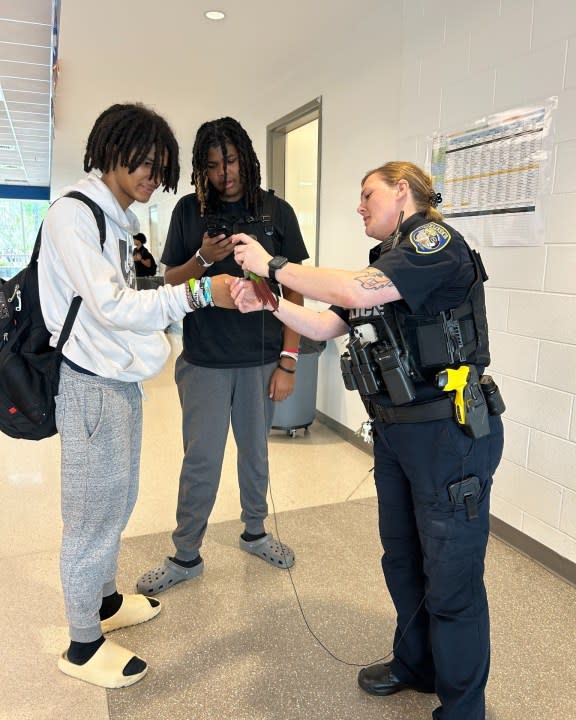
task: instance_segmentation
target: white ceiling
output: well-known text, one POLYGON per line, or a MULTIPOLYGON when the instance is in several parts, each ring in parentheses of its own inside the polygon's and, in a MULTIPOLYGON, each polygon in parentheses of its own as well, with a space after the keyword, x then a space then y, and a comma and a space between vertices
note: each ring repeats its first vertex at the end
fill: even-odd
MULTIPOLYGON (((350 40, 385 29, 386 7, 402 5, 402 0, 363 0, 362 6, 345 0, 102 0, 61 0, 58 56, 60 71, 54 97, 55 122, 51 174, 50 169, 50 114, 51 14, 52 0, 0 0, 0 81, 6 102, 0 102, 0 148, 0 184, 51 185, 54 193, 81 175, 85 143, 97 115, 113 103, 140 101, 154 108, 168 119, 181 145, 184 185, 194 133, 202 122, 246 108, 271 94, 282 97, 283 84, 305 73, 313 79, 318 57, 345 59, 350 40), (216 8, 226 11, 225 21, 215 23, 204 19, 203 11, 216 8)), ((348 63, 353 74, 356 58, 352 55, 348 63)), ((367 56, 377 51, 373 44, 366 47, 367 56)), ((305 96, 302 103, 314 98, 305 96)))
POLYGON ((51 0, 2 0, 0 7, 0 184, 32 186, 48 186, 50 179, 50 141, 51 137, 50 104, 52 21, 51 0))

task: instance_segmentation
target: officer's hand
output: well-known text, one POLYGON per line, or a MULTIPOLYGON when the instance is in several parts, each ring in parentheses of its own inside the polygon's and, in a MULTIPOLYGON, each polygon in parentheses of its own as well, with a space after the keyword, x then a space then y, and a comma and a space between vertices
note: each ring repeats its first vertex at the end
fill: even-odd
POLYGON ((268 262, 273 258, 257 240, 245 234, 233 234, 230 238, 234 245, 234 253, 236 262, 242 267, 244 271, 251 271, 263 277, 268 277, 268 262))
POLYGON ((257 296, 254 289, 254 285, 253 281, 237 278, 231 284, 231 296, 236 306, 240 312, 245 313, 260 311, 264 309, 272 310, 272 307, 268 305, 264 308, 262 302, 257 296))

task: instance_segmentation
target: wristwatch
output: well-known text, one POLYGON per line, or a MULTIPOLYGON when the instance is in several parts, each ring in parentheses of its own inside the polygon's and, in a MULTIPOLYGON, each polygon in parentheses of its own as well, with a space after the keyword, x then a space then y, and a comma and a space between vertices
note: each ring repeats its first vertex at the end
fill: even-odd
POLYGON ((215 263, 213 262, 207 262, 203 257, 200 252, 199 248, 195 254, 195 255, 197 262, 202 266, 200 267, 206 268, 210 267, 215 263))
POLYGON ((269 274, 269 278, 274 281, 276 280, 276 272, 282 268, 288 263, 288 258, 281 256, 275 256, 268 262, 269 274))

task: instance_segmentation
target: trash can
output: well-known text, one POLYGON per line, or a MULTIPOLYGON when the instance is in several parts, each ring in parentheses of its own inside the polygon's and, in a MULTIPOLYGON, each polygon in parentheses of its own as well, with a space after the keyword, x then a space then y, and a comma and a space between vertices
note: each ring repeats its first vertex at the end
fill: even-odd
POLYGON ((284 430, 292 437, 296 437, 296 430, 303 427, 306 431, 315 418, 316 408, 318 360, 320 353, 326 348, 326 341, 315 341, 305 337, 301 337, 299 349, 300 353, 295 376, 296 383, 294 393, 284 401, 275 403, 272 425, 272 429, 284 430))
POLYGON ((164 284, 164 276, 157 275, 155 276, 145 276, 137 277, 136 282, 136 286, 138 290, 155 289, 164 284))

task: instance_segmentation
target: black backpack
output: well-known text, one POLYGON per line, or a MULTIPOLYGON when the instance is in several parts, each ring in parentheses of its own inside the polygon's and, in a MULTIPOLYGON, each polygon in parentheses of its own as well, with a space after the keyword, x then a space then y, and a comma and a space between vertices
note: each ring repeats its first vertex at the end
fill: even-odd
MULTIPOLYGON (((54 397, 58 392, 62 348, 68 338, 82 300, 80 296, 73 297, 56 349, 49 345, 51 335, 45 325, 41 310, 38 283, 38 258, 40 249, 42 225, 40 226, 30 261, 27 267, 8 281, 0 280, 0 431, 14 438, 34 440, 39 440, 56 434, 54 397)), ((103 251, 106 233, 104 212, 96 203, 82 193, 74 191, 65 195, 84 202, 92 210, 99 230, 100 244, 103 251)))

